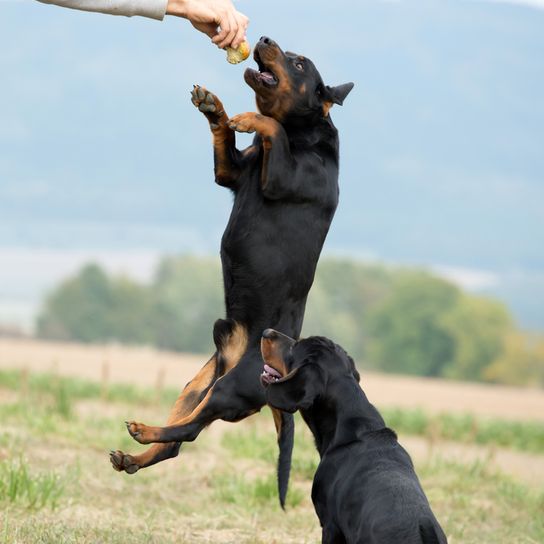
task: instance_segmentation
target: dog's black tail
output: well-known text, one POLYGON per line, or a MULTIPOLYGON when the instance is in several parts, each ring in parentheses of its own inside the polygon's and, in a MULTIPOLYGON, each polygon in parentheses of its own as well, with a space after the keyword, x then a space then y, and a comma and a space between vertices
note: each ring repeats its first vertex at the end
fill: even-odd
POLYGON ((419 522, 419 530, 422 544, 447 544, 447 539, 443 533, 439 528, 437 532, 437 527, 433 520, 427 517, 424 517, 419 522))
POLYGON ((277 432, 277 438, 279 450, 279 454, 277 468, 277 475, 280 506, 285 510, 285 502, 288 488, 291 465, 292 454, 294 442, 294 419, 293 415, 271 407, 277 432))

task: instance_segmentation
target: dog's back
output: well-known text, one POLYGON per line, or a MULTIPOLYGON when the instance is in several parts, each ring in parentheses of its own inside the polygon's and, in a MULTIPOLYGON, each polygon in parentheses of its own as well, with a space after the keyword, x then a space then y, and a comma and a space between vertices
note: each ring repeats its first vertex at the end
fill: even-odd
POLYGON ((312 495, 319 516, 318 503, 324 519, 333 517, 339 530, 346 537, 346 542, 376 544, 445 544, 447 540, 433 513, 415 472, 409 455, 397 441, 395 433, 386 428, 379 431, 367 432, 360 441, 347 444, 323 456, 314 480, 312 495))

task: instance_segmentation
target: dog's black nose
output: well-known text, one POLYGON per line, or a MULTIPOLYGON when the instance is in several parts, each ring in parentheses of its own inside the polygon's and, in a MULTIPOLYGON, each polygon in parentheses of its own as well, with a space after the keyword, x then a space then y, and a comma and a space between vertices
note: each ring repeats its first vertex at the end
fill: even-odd
POLYGON ((273 42, 272 41, 272 40, 266 36, 262 36, 259 41, 265 44, 268 45, 273 42))
POLYGON ((278 337, 278 332, 273 329, 269 328, 265 330, 264 330, 262 334, 262 337, 268 339, 274 339, 278 337))

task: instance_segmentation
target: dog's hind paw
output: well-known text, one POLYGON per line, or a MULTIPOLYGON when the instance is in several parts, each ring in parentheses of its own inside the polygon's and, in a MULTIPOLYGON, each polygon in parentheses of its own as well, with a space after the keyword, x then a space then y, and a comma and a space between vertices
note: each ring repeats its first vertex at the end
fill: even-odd
POLYGON ((111 450, 110 453, 110 461, 112 465, 113 469, 119 472, 125 472, 129 474, 133 474, 138 471, 141 467, 136 463, 131 455, 125 454, 119 450, 111 450))
POLYGON ((149 427, 143 423, 139 423, 132 421, 125 421, 126 426, 128 431, 132 438, 141 444, 148 444, 157 441, 156 438, 155 427, 149 427))

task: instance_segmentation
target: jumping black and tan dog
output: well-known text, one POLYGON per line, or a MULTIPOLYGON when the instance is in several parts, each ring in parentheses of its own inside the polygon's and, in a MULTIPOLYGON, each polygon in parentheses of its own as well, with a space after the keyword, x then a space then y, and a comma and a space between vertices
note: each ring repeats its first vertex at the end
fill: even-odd
MULTIPOLYGON (((260 341, 262 331, 268 327, 276 327, 295 337, 300 335, 306 302, 322 247, 337 206, 338 198, 338 134, 328 113, 332 105, 341 104, 353 87, 352 83, 334 87, 326 86, 313 63, 305 57, 282 51, 274 41, 264 36, 255 47, 254 57, 259 70, 247 69, 244 78, 255 93, 259 113, 245 113, 229 118, 220 100, 206 89, 196 86, 192 93, 192 102, 207 117, 213 137, 215 182, 230 189, 234 196, 233 209, 221 242, 221 253, 227 318, 215 323, 214 336, 217 351, 199 373, 183 390, 172 411, 165 427, 151 427, 137 422, 126 422, 130 435, 141 444, 158 443, 139 456, 112 450, 110 457, 115 470, 131 473, 177 455, 182 442, 195 440, 202 429, 218 418, 235 422, 259 411, 265 403, 264 391, 260 383, 261 364, 260 341), (242 152, 235 148, 235 131, 255 133, 253 144, 242 152)), ((292 415, 274 414, 280 445, 279 479, 282 504, 285 496, 293 435, 292 415)))
POLYGON ((316 512, 322 525, 322 543, 334 544, 444 544, 448 541, 433 513, 415 472, 410 456, 398 442, 395 433, 386 427, 381 415, 369 401, 359 385, 359 375, 351 358, 341 347, 320 336, 297 341, 272 329, 264 330, 262 341, 262 354, 265 364, 261 379, 266 388, 266 398, 269 406, 292 413, 298 410, 313 433, 321 460, 314 478, 312 496, 316 512))

